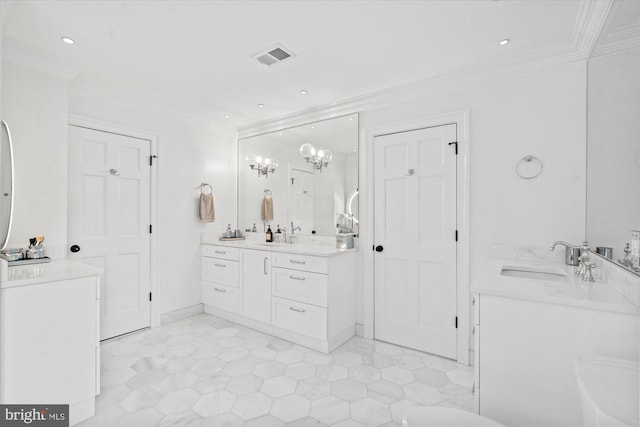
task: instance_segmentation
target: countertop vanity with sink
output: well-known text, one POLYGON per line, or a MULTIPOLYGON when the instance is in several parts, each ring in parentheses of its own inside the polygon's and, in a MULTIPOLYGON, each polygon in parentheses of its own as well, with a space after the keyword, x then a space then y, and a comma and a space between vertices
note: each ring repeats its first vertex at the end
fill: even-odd
POLYGON ((206 312, 319 351, 330 352, 355 335, 356 317, 356 250, 340 250, 330 246, 268 243, 252 241, 220 241, 218 236, 202 234, 202 298, 206 312))
POLYGON ((638 301, 631 301, 618 292, 613 284, 600 281, 586 282, 574 277, 574 267, 554 263, 538 264, 494 259, 489 261, 473 283, 475 318, 474 336, 475 342, 475 394, 479 413, 509 426, 582 426, 581 402, 576 381, 575 362, 579 357, 594 355, 635 361, 639 361, 639 312, 638 301))
POLYGON ((101 269, 73 261, 58 260, 48 263, 10 267, 0 282, 0 376, 0 404, 69 404, 69 424, 74 425, 95 415, 95 396, 100 393, 100 281, 101 269))

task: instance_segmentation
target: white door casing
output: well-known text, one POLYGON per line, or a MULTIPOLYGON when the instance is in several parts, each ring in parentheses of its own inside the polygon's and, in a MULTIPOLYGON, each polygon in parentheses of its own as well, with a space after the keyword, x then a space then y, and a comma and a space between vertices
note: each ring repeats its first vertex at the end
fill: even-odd
POLYGON ((69 257, 105 269, 101 281, 101 340, 150 326, 150 179, 151 175, 149 161, 151 148, 148 140, 69 125, 69 155, 68 244, 80 246, 78 252, 69 252, 69 257))
POLYGON ((456 124, 445 125, 374 137, 374 186, 375 244, 384 247, 375 256, 375 337, 381 340, 456 359, 456 282, 457 267, 456 262, 456 146, 449 143, 457 141, 456 124))

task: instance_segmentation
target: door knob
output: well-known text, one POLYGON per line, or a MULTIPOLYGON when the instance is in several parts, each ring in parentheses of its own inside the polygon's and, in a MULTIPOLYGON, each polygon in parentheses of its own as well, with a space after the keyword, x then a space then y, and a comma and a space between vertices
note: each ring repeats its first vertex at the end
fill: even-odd
POLYGON ((383 250, 383 246, 379 245, 375 247, 375 251, 378 252, 382 252, 383 250))
POLYGON ((80 251, 80 246, 76 245, 72 245, 70 248, 70 250, 72 253, 76 253, 80 251))

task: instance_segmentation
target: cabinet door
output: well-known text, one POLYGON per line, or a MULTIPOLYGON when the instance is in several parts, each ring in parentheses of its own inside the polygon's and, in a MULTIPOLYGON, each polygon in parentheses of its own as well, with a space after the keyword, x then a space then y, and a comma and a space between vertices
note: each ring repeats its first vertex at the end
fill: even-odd
POLYGON ((241 290, 240 313, 245 316, 270 324, 271 316, 271 253, 267 251, 249 250, 242 250, 240 254, 241 272, 241 290))

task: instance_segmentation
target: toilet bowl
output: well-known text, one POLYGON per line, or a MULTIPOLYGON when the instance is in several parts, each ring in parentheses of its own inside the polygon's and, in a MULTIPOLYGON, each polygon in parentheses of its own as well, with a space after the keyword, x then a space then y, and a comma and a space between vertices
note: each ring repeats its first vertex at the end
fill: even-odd
POLYGON ((408 427, 505 427, 504 425, 483 416, 450 408, 442 407, 433 407, 419 406, 409 408, 405 413, 402 420, 402 425, 408 427))

